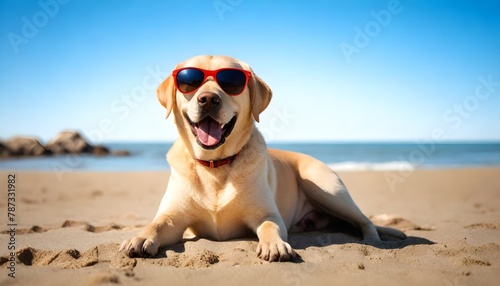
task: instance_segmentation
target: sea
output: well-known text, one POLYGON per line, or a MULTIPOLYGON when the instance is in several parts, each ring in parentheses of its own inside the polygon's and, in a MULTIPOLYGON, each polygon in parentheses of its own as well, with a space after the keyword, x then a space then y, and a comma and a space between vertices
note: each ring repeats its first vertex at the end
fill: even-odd
MULTIPOLYGON (((355 142, 351 143, 270 143, 267 147, 304 153, 322 161, 336 171, 392 170, 401 171, 420 169, 500 167, 500 142, 488 143, 435 143, 431 142, 411 143, 366 143, 355 142)), ((39 157, 0 159, 0 171, 55 171, 59 172, 80 171, 165 171, 170 169, 165 156, 172 143, 152 143, 115 143, 103 144, 113 150, 126 150, 130 152, 130 156, 106 156, 98 157, 91 155, 66 155, 39 157)))

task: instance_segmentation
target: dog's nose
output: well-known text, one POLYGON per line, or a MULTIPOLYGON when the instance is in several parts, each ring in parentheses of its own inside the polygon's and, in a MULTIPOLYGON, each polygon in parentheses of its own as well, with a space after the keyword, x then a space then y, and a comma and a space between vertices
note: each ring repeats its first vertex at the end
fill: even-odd
POLYGON ((197 100, 198 98, 198 103, 200 107, 211 109, 209 108, 213 108, 220 104, 221 100, 221 99, 217 94, 210 92, 204 92, 200 94, 199 94, 197 100))

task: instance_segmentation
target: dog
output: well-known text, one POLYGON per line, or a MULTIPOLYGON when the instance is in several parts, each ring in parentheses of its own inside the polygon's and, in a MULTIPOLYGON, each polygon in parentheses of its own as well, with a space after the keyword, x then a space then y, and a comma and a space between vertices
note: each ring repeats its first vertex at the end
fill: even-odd
POLYGON ((167 118, 172 112, 179 136, 167 154, 167 161, 172 169, 167 188, 153 221, 143 229, 139 235, 122 243, 119 249, 130 257, 152 257, 158 253, 159 248, 181 242, 185 232, 190 231, 196 236, 216 240, 226 240, 244 237, 254 232, 258 236, 257 256, 267 261, 292 261, 298 256, 287 241, 289 233, 326 229, 332 219, 340 219, 348 222, 361 231, 364 240, 379 241, 381 235, 405 239, 405 234, 399 230, 374 225, 357 207, 339 176, 325 164, 314 158, 303 154, 267 148, 263 137, 256 127, 260 115, 270 103, 272 92, 266 83, 256 75, 248 64, 231 57, 202 55, 194 57, 177 65, 173 73, 162 82, 156 91, 159 101, 166 109, 167 118))

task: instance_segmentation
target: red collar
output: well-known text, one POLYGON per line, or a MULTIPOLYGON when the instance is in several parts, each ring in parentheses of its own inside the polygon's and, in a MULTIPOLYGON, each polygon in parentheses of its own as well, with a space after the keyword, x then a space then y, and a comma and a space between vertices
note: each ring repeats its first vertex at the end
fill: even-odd
POLYGON ((215 160, 206 161, 198 159, 195 158, 196 161, 202 165, 206 167, 212 168, 216 168, 229 164, 233 163, 235 159, 239 153, 238 153, 234 155, 220 160, 215 160))

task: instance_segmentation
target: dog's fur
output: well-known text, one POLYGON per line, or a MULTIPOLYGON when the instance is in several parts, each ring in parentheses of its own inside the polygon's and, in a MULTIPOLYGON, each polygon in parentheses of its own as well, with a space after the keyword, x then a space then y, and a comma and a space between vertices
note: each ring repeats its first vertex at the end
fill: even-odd
POLYGON ((175 68, 194 67, 210 70, 222 68, 239 68, 253 72, 246 89, 238 96, 228 96, 210 76, 196 92, 184 95, 175 88, 174 80, 171 75, 159 86, 157 93, 159 101, 167 109, 167 118, 172 111, 180 137, 173 145, 167 155, 171 173, 167 189, 154 220, 137 237, 125 241, 119 249, 129 256, 155 256, 160 247, 180 242, 185 231, 189 229, 197 236, 219 240, 226 240, 245 236, 251 231, 257 234, 259 241, 257 252, 259 258, 270 261, 288 261, 296 258, 296 253, 287 242, 288 233, 322 229, 328 225, 331 218, 339 218, 350 223, 361 231, 365 240, 380 240, 379 234, 405 238, 404 233, 392 228, 375 226, 356 206, 338 175, 322 162, 303 154, 277 150, 267 149, 264 139, 255 126, 255 122, 268 105, 272 96, 271 90, 251 69, 247 64, 233 58, 222 56, 197 56, 179 64, 175 68), (204 120, 208 116, 222 125, 237 119, 231 132, 216 149, 204 146, 197 137, 193 125, 204 120), (216 168, 210 168, 198 163, 196 159, 207 161, 231 157, 238 154, 233 163, 216 168), (208 105, 201 102, 213 100, 214 96, 216 101, 208 105))

